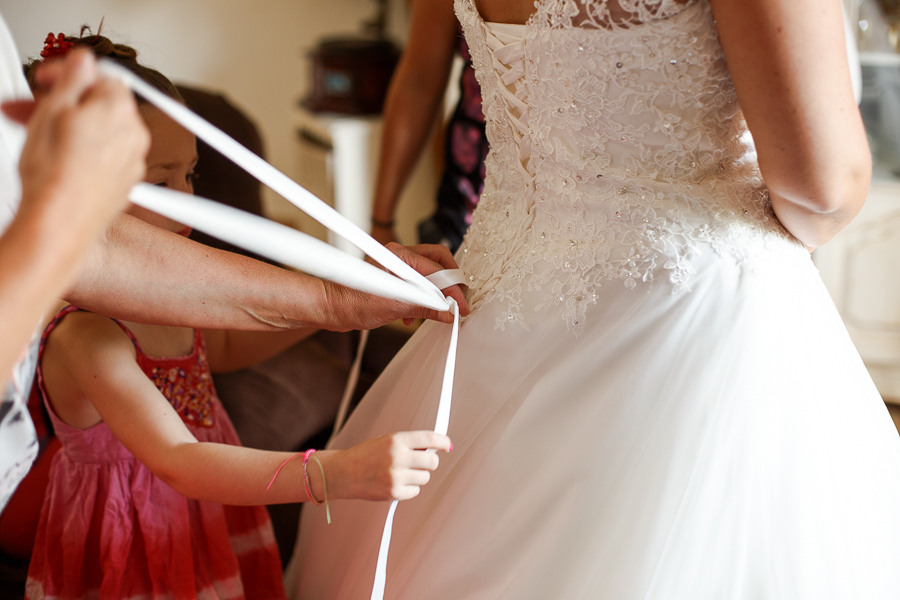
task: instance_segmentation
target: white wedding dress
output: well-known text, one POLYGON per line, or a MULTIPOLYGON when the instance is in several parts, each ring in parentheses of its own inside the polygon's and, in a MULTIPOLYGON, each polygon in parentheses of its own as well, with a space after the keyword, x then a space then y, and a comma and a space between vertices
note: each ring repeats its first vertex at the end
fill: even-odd
MULTIPOLYGON (((664 600, 897 600, 900 596, 900 439, 806 251, 779 225, 768 203, 707 0, 620 0, 613 13, 603 0, 543 0, 526 26, 484 23, 471 0, 455 0, 482 88, 490 143, 485 190, 458 258, 468 280, 471 314, 462 324, 449 434, 456 445, 418 497, 398 505, 387 572, 386 598, 393 600, 664 600)), ((288 581, 295 599, 368 599, 388 503, 332 502, 333 524, 327 527, 322 509, 306 508, 288 581)), ((450 327, 427 322, 372 387, 336 442, 346 448, 374 435, 433 426, 450 327)))

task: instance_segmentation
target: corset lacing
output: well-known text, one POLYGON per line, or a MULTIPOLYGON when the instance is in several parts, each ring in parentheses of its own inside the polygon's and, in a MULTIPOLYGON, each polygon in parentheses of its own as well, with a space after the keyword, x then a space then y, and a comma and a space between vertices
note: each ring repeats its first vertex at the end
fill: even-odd
POLYGON ((482 25, 493 67, 493 73, 498 81, 497 87, 504 105, 513 138, 516 143, 518 159, 516 169, 522 175, 526 188, 533 188, 533 177, 529 163, 531 156, 531 138, 528 126, 528 108, 526 102, 527 91, 523 85, 525 74, 523 61, 524 57, 524 26, 516 24, 483 23, 482 25))
POLYGON ((481 88, 490 143, 484 192, 461 249, 460 263, 469 284, 469 305, 476 310, 481 303, 500 302, 506 306, 494 323, 499 330, 514 324, 527 329, 531 311, 558 309, 567 328, 577 334, 583 330, 589 309, 600 300, 600 288, 615 281, 628 288, 665 280, 675 295, 689 290, 696 256, 709 251, 733 258, 752 271, 779 254, 770 250, 796 243, 777 225, 757 166, 740 137, 746 130, 710 8, 705 0, 541 0, 527 25, 485 23, 472 0, 456 0, 456 10, 465 32, 481 88))

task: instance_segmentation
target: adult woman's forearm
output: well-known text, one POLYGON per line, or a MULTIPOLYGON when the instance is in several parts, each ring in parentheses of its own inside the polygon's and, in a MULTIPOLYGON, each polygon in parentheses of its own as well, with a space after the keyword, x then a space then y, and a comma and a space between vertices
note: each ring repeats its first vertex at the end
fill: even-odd
MULTIPOLYGON (((109 317, 151 324, 186 326, 203 329, 226 329, 270 331, 311 327, 334 330, 371 329, 401 318, 428 318, 450 323, 451 315, 377 297, 228 252, 211 248, 155 227, 123 213, 108 227, 100 243, 92 248, 85 262, 85 266, 64 298, 75 305, 109 317)), ((440 269, 457 267, 451 256, 443 247, 421 247, 417 254, 393 245, 392 250, 415 269, 426 275, 440 269)), ((465 315, 467 311, 460 289, 451 287, 448 292, 456 298, 465 315)))
POLYGON ((409 40, 391 82, 385 104, 381 156, 374 198, 373 219, 383 223, 392 221, 397 201, 435 123, 441 103, 452 63, 455 38, 456 21, 451 0, 418 0, 413 3, 409 40))
POLYGON ((380 162, 373 206, 373 217, 376 221, 385 222, 392 221, 397 200, 413 168, 434 125, 446 79, 439 84, 429 81, 419 80, 408 64, 402 62, 392 81, 386 102, 380 162))
POLYGON ((3 317, 3 342, 0 346, 0 378, 5 382, 14 365, 21 356, 40 320, 75 277, 80 267, 81 258, 91 241, 88 234, 71 222, 74 216, 65 198, 61 196, 51 198, 27 199, 19 213, 0 239, 0 313, 3 317))
POLYGON ((100 242, 90 251, 83 270, 64 298, 71 303, 106 316, 139 322, 211 329, 273 330, 303 327, 337 328, 327 309, 327 295, 321 280, 262 263, 246 257, 205 246, 173 233, 151 226, 136 218, 122 214, 111 223, 100 242))

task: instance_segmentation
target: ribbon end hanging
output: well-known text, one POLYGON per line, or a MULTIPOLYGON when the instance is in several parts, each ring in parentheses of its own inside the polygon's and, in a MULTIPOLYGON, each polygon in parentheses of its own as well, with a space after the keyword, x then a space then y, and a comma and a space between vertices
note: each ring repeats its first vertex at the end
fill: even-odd
POLYGON ((383 600, 384 596, 386 580, 386 567, 392 532, 393 520, 398 503, 395 499, 391 504, 387 515, 377 560, 375 578, 371 596, 371 600, 383 600))

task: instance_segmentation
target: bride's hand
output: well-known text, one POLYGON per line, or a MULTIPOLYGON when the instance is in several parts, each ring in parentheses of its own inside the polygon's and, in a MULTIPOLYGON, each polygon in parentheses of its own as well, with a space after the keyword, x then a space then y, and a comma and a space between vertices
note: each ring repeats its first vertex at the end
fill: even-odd
MULTIPOLYGON (((442 450, 448 452, 453 448, 448 436, 429 431, 410 431, 397 433, 367 440, 349 449, 341 451, 324 451, 320 453, 329 486, 329 496, 333 498, 352 498, 378 501, 389 500, 406 500, 418 495, 422 486, 428 483, 431 472, 439 466, 439 458, 436 452, 429 450, 442 450)), ((315 498, 324 498, 314 469, 309 475, 315 498)))

